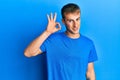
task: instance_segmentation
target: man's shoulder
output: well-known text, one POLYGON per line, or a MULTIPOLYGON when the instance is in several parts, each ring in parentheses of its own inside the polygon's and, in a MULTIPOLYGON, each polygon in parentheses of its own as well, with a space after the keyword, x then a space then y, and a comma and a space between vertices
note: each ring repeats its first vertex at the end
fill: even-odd
POLYGON ((52 34, 47 38, 50 39, 57 39, 61 38, 61 37, 63 33, 61 32, 57 32, 52 34))
POLYGON ((86 43, 93 44, 93 40, 90 38, 86 36, 81 34, 81 39, 86 43))
POLYGON ((58 32, 51 34, 50 37, 57 37, 62 35, 62 32, 58 32))

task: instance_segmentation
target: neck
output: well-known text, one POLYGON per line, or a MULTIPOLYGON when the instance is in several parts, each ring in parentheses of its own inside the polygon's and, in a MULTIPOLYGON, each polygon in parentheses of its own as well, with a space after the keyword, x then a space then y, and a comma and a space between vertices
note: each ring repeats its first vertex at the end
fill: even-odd
POLYGON ((80 37, 80 33, 71 33, 66 31, 65 34, 69 37, 75 39, 75 38, 79 38, 80 37))

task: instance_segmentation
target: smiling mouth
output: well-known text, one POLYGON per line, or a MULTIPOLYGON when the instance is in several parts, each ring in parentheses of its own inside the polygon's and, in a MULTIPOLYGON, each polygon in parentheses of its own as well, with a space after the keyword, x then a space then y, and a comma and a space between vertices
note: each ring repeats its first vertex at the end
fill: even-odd
POLYGON ((77 31, 79 29, 77 28, 73 28, 74 31, 77 31))

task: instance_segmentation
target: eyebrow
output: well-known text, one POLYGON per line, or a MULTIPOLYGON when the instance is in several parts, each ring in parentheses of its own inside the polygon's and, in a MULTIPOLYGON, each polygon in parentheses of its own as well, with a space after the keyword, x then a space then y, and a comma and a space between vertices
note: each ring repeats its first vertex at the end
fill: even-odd
MULTIPOLYGON (((72 19, 65 19, 68 20, 74 20, 72 19)), ((80 17, 79 17, 75 19, 80 19, 80 17)))
POLYGON ((76 18, 79 19, 80 19, 80 17, 76 18))

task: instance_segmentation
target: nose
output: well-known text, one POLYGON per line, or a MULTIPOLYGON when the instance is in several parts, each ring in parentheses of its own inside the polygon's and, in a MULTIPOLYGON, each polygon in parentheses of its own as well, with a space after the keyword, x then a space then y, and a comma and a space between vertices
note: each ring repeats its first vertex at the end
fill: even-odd
POLYGON ((74 21, 74 27, 77 27, 77 23, 78 22, 74 21))

